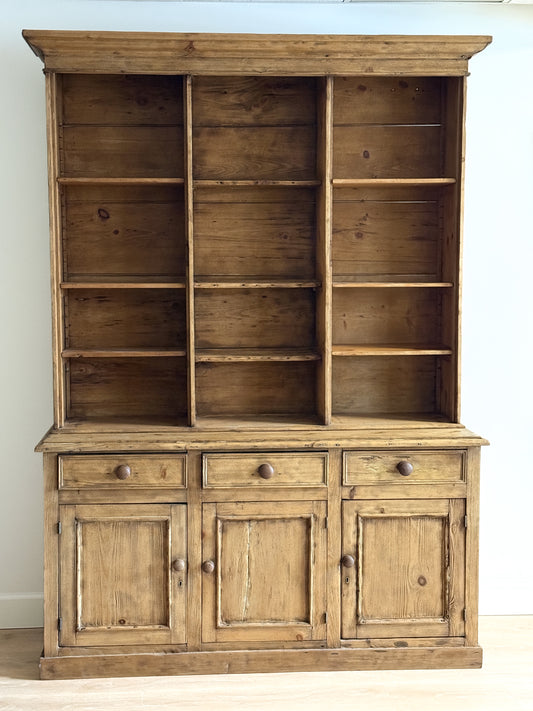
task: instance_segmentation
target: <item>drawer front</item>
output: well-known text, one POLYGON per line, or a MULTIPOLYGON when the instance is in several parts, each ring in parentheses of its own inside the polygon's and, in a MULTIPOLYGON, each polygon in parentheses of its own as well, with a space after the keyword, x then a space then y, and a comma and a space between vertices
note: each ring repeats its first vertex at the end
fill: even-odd
POLYGON ((173 455, 124 455, 75 455, 59 456, 59 488, 66 489, 136 487, 181 488, 186 487, 186 474, 185 455, 181 454, 173 455))
POLYGON ((460 451, 394 451, 387 450, 383 451, 348 451, 344 453, 343 470, 343 484, 348 485, 360 485, 394 483, 405 483, 458 482, 464 481, 464 452, 460 451))
POLYGON ((328 453, 277 453, 267 452, 250 454, 230 453, 211 453, 203 455, 203 486, 210 488, 243 487, 319 487, 327 485, 328 453))

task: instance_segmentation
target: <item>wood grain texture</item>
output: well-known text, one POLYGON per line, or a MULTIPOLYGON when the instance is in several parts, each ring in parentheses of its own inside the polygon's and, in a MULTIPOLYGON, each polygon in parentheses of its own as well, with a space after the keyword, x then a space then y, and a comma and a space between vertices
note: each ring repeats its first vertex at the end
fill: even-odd
POLYGON ((76 455, 59 457, 59 486, 61 490, 109 487, 121 490, 140 487, 150 488, 155 487, 177 488, 186 487, 186 460, 184 455, 176 455, 172 457, 152 454, 143 456, 138 455, 126 456, 92 456, 76 455), (117 468, 125 465, 131 469, 128 478, 121 481, 117 476, 117 468))
POLYGON ((197 332, 196 337, 196 348, 313 348, 315 341, 315 299, 311 289, 269 289, 237 290, 229 289, 208 293, 198 289, 195 295, 195 305, 197 332))
POLYGON ((316 79, 309 77, 263 77, 245 76, 213 77, 199 76, 194 78, 193 88, 194 104, 193 123, 198 126, 279 126, 312 125, 316 124, 316 108, 317 98, 316 79))
POLYGON ((440 77, 367 77, 362 78, 341 76, 334 79, 334 107, 335 121, 336 125, 373 124, 441 124, 442 88, 445 81, 440 77))
POLYGON ((65 340, 66 347, 74 349, 107 348, 125 349, 130 348, 184 348, 186 341, 185 308, 185 298, 183 290, 144 289, 140 290, 97 289, 85 290, 71 290, 65 294, 65 308, 67 312, 65 340))
POLYGON ((432 483, 448 481, 465 481, 465 453, 461 451, 441 452, 425 452, 389 451, 361 451, 344 452, 343 459, 343 483, 347 485, 368 484, 386 484, 396 482, 403 483, 432 483), (402 476, 397 468, 398 462, 410 462, 413 468, 412 472, 407 476, 402 476))
POLYGON ((333 295, 333 307, 332 324, 334 345, 352 345, 394 344, 417 345, 442 343, 441 328, 441 297, 440 290, 415 288, 411 289, 368 289, 360 288, 355 290, 345 289, 336 289, 333 295))
POLYGON ((99 359, 95 358, 71 359, 69 365, 70 400, 68 414, 69 419, 114 418, 125 420, 138 418, 155 421, 166 421, 170 418, 178 424, 179 418, 186 415, 186 379, 185 366, 182 358, 161 357, 148 359, 138 358, 115 359, 111 358, 99 359))
POLYGON ((358 191, 342 196, 336 191, 333 206, 333 234, 332 238, 333 270, 336 275, 351 276, 360 280, 389 281, 395 276, 401 281, 440 281, 439 201, 435 200, 425 200, 426 195, 405 195, 403 201, 392 202, 392 196, 375 194, 375 200, 358 199, 358 191))
POLYGON ((265 452, 252 455, 218 453, 203 454, 203 487, 225 488, 238 487, 262 487, 266 488, 299 486, 314 487, 327 485, 328 479, 328 455, 324 453, 308 453, 302 452, 288 453, 265 452), (265 462, 269 463, 274 470, 271 478, 265 479, 260 476, 259 467, 265 462))
POLYGON ((352 552, 358 564, 352 569, 342 569, 345 592, 343 596, 343 636, 350 637, 377 638, 381 637, 456 636, 464 634, 463 610, 464 598, 464 528, 461 523, 461 511, 464 516, 464 501, 433 500, 345 502, 343 512, 345 518, 343 552, 352 552))
POLYGON ((65 74, 63 81, 62 103, 63 109, 63 119, 65 124, 91 125, 115 125, 119 126, 134 125, 183 125, 183 107, 181 78, 169 76, 109 75, 92 75, 88 74, 76 75, 65 74))
POLYGON ((65 269, 65 279, 83 280, 86 275, 108 275, 123 279, 132 276, 141 276, 154 278, 171 277, 183 279, 185 274, 185 250, 183 188, 151 186, 133 187, 68 186, 65 190, 65 214, 63 234, 65 269))
POLYGON ((83 505, 63 507, 62 523, 64 527, 61 537, 62 585, 67 592, 62 613, 64 625, 61 635, 62 645, 91 644, 124 644, 170 642, 185 642, 185 577, 183 573, 173 573, 170 562, 176 558, 186 558, 185 506, 156 505, 96 506, 83 505), (143 580, 142 588, 138 584, 139 578, 143 580))
POLYGON ((63 258, 61 237, 63 205, 57 182, 61 169, 60 162, 61 86, 60 79, 55 75, 46 75, 45 81, 46 91, 47 162, 48 176, 50 249, 52 313, 53 405, 54 411, 54 424, 61 427, 65 421, 68 396, 68 389, 65 378, 64 366, 60 354, 64 346, 64 335, 63 324, 64 316, 63 305, 59 285, 63 278, 63 258))
POLYGON ((217 75, 265 74, 301 76, 318 73, 348 75, 398 74, 429 75, 462 75, 466 73, 469 58, 486 47, 491 40, 489 36, 337 35, 299 35, 297 43, 291 35, 173 33, 142 33, 23 30, 23 37, 49 70, 76 72, 101 73, 104 65, 110 73, 170 74, 193 73, 217 75))
POLYGON ((440 151, 442 130, 440 126, 342 126, 336 125, 333 132, 333 174, 335 178, 421 178, 444 177, 440 151))
POLYGON ((312 190, 294 188, 285 189, 267 188, 233 188, 229 190, 197 190, 195 208, 195 277, 219 275, 254 277, 276 277, 308 279, 315 279, 315 198, 312 190))
POLYGON ((204 575, 203 626, 203 640, 208 641, 239 640, 243 641, 323 639, 325 635, 325 587, 323 557, 325 553, 325 502, 278 502, 270 504, 248 503, 209 504, 204 507, 204 543, 203 560, 214 560, 216 572, 204 575))
POLYGON ((65 126, 62 132, 62 176, 67 177, 140 177, 145 178, 183 177, 183 131, 180 127, 153 126, 65 126))
POLYGON ((43 562, 44 592, 45 596, 43 610, 44 625, 43 654, 51 657, 57 655, 59 643, 58 634, 58 621, 60 605, 59 594, 59 542, 58 525, 59 519, 57 475, 58 455, 47 453, 43 458, 44 488, 44 518, 43 533, 44 549, 43 562))
POLYGON ((264 127, 196 127, 193 132, 193 140, 196 146, 193 165, 194 177, 198 179, 237 180, 257 179, 282 180, 305 180, 316 179, 316 131, 314 127, 268 126, 264 127))
POLYGON ((438 412, 436 403, 435 380, 439 358, 430 356, 421 356, 414 358, 407 356, 382 356, 378 358, 360 356, 362 357, 333 357, 333 414, 374 414, 425 413, 432 414, 434 419, 438 412))
POLYGON ((412 648, 392 649, 290 650, 259 650, 138 655, 132 664, 131 656, 111 655, 103 657, 66 657, 40 659, 41 679, 79 679, 97 677, 210 674, 237 674, 333 671, 362 671, 422 669, 480 669, 482 661, 482 651, 480 647, 425 647, 420 649, 412 648))
POLYGON ((287 414, 312 416, 315 412, 315 399, 314 384, 316 380, 316 364, 312 362, 250 362, 246 363, 202 363, 197 365, 197 404, 199 416, 236 416, 277 414, 282 415, 287 414))

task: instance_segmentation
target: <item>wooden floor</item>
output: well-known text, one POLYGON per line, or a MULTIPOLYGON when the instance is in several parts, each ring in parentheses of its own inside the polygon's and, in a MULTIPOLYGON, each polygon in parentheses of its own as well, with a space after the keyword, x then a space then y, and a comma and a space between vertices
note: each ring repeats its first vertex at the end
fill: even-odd
POLYGON ((166 709, 224 711, 271 709, 291 711, 317 709, 324 711, 352 710, 429 711, 444 709, 450 711, 533 711, 533 616, 483 617, 480 621, 480 641, 484 649, 484 666, 482 670, 463 670, 312 673, 110 679, 63 681, 38 681, 38 659, 42 645, 41 630, 0 630, 0 711, 115 711, 166 709))

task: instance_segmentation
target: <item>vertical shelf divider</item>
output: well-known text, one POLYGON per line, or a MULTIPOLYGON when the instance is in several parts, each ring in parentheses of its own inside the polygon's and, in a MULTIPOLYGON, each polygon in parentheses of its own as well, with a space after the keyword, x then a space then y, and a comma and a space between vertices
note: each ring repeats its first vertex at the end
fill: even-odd
POLYGON ((442 362, 442 372, 437 394, 440 408, 452 421, 460 422, 461 339, 462 261, 463 203, 464 187, 466 87, 466 77, 459 77, 449 80, 445 105, 446 109, 443 113, 444 134, 443 139, 444 173, 456 177, 456 183, 448 189, 443 197, 443 217, 441 223, 442 256, 441 261, 442 279, 453 282, 454 288, 443 295, 442 311, 441 340, 451 346, 453 352, 451 358, 442 362))
POLYGON ((192 76, 187 74, 184 78, 184 137, 185 141, 184 152, 184 180, 185 220, 186 248, 186 309, 187 339, 187 370, 188 392, 188 424, 193 427, 196 423, 195 350, 194 289, 194 239, 193 216, 193 202, 192 123, 192 76))
POLYGON ((321 182, 317 196, 317 235, 316 258, 317 279, 322 283, 318 290, 316 307, 317 337, 321 358, 318 368, 317 409, 323 425, 331 424, 332 406, 332 270, 331 247, 332 215, 332 155, 333 117, 333 79, 330 75, 324 79, 319 92, 317 131, 317 173, 321 182))
POLYGON ((60 141, 59 128, 62 124, 62 108, 60 104, 61 88, 60 79, 56 73, 45 73, 46 89, 48 147, 49 214, 51 258, 52 327, 53 359, 54 422, 56 427, 63 427, 65 423, 67 400, 66 365, 63 361, 62 352, 64 345, 63 316, 63 297, 60 286, 62 280, 63 262, 62 235, 62 208, 61 189, 58 183, 60 175, 60 141))

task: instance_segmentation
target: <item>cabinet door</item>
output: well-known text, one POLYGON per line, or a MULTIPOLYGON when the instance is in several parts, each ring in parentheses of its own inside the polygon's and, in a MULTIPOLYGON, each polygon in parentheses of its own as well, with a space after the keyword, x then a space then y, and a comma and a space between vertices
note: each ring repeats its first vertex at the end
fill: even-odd
POLYGON ((221 503, 205 504, 203 510, 203 642, 239 641, 293 641, 325 639, 325 553, 326 549, 325 524, 325 502, 304 502, 221 503))
POLYGON ((464 636, 464 575, 465 557, 464 500, 440 500, 407 500, 348 501, 343 504, 343 554, 352 558, 343 559, 341 567, 342 583, 342 638, 382 638, 464 636))
POLYGON ((185 643, 186 565, 186 505, 147 505, 127 504, 123 505, 67 505, 61 507, 62 533, 60 537, 61 585, 60 593, 62 622, 60 640, 61 646, 80 645, 111 645, 185 643))

